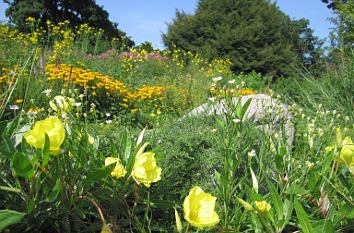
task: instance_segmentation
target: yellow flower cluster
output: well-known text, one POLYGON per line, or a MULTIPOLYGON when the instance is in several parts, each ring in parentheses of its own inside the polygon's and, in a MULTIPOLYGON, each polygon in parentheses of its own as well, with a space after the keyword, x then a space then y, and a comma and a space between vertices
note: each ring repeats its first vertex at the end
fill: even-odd
POLYGON ((151 100, 149 99, 163 100, 164 88, 160 86, 151 86, 143 85, 143 87, 139 88, 134 92, 130 92, 128 95, 129 98, 135 100, 151 100))
POLYGON ((254 94, 257 93, 253 90, 248 88, 230 89, 223 89, 211 88, 210 91, 213 96, 222 97, 228 96, 229 97, 242 96, 254 94))
POLYGON ((0 73, 0 86, 1 88, 2 84, 12 85, 14 82, 16 72, 17 74, 18 66, 15 65, 13 70, 12 68, 11 70, 7 68, 1 68, 0 73))
POLYGON ((257 212, 263 214, 265 214, 269 212, 271 208, 271 205, 265 201, 255 201, 255 207, 257 212))
MULTIPOLYGON (((45 30, 41 29, 43 28, 38 28, 34 29, 29 33, 21 33, 19 32, 15 29, 10 26, 0 24, 0 41, 5 41, 13 43, 18 43, 22 46, 26 46, 33 45, 33 46, 38 45, 39 39, 45 34, 45 30)), ((30 19, 30 18, 26 21, 32 23, 34 22, 28 21, 33 19, 30 19)))
POLYGON ((128 104, 137 101, 156 100, 163 101, 164 88, 160 86, 148 86, 144 85, 143 87, 139 88, 135 91, 130 90, 124 83, 119 80, 115 80, 110 76, 101 74, 97 72, 92 71, 81 68, 77 68, 70 65, 64 64, 57 65, 55 64, 49 64, 45 66, 46 72, 46 76, 49 81, 58 80, 62 80, 66 82, 66 85, 72 84, 88 89, 92 90, 92 95, 97 95, 97 92, 100 91, 104 93, 108 96, 116 95, 122 98, 124 103, 120 105, 128 109, 128 104))
POLYGON ((63 22, 59 22, 56 26, 49 21, 46 22, 48 29, 48 33, 51 37, 55 37, 55 39, 53 47, 53 51, 49 59, 51 61, 57 61, 63 56, 68 56, 72 53, 72 49, 74 44, 75 34, 69 27, 70 23, 67 19, 63 22))
POLYGON ((217 59, 213 59, 208 65, 207 75, 210 77, 213 77, 221 75, 231 75, 230 65, 233 63, 228 59, 224 59, 216 58, 217 59))
POLYGON ((200 67, 200 70, 206 72, 207 77, 215 77, 221 75, 231 75, 230 65, 232 64, 231 60, 227 59, 216 58, 210 61, 204 58, 197 54, 195 54, 189 51, 187 52, 183 52, 175 47, 171 52, 167 51, 166 53, 166 51, 162 54, 170 56, 173 62, 176 63, 177 67, 182 68, 186 67, 186 61, 190 61, 190 64, 196 65, 196 66, 200 67))

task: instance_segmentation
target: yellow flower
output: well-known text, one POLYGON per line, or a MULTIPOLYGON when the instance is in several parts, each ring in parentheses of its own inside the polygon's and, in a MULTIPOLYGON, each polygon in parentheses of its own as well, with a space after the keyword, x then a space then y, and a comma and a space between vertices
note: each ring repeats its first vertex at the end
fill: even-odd
POLYGON ((196 186, 189 192, 189 195, 185 199, 183 204, 184 214, 184 218, 193 226, 199 228, 210 227, 214 226, 219 223, 220 220, 218 214, 214 211, 216 199, 217 198, 207 193, 205 193, 200 187, 196 186))
POLYGON ((151 183, 161 180, 161 171, 162 169, 156 164, 155 153, 151 152, 146 152, 144 153, 138 153, 134 165, 132 172, 132 175, 134 179, 135 179, 137 183, 143 183, 148 189, 151 185, 151 183))
POLYGON ((111 171, 111 175, 117 178, 117 179, 121 178, 125 176, 127 172, 124 167, 119 158, 109 157, 105 159, 105 166, 108 166, 112 164, 116 163, 116 164, 112 172, 111 171))
POLYGON ((23 103, 24 100, 22 99, 18 99, 15 101, 18 105, 19 104, 23 103))
POLYGON ((271 205, 269 204, 265 201, 255 201, 255 204, 257 212, 261 213, 262 214, 266 214, 271 209, 271 205))
POLYGON ((39 121, 36 122, 32 130, 28 131, 25 135, 24 137, 29 144, 36 148, 43 148, 45 143, 45 134, 47 134, 49 138, 50 144, 50 151, 57 152, 59 152, 60 148, 60 146, 63 142, 65 138, 65 130, 61 121, 56 117, 50 117, 43 120, 39 121))
POLYGON ((343 141, 342 144, 342 148, 339 157, 340 162, 342 162, 349 166, 353 166, 354 164, 354 145, 350 137, 346 137, 343 141))

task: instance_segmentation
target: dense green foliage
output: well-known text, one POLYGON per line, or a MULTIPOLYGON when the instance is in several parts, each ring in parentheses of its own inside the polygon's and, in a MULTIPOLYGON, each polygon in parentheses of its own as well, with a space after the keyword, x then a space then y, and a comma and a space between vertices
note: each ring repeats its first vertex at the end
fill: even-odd
POLYGON ((117 28, 118 24, 110 22, 108 12, 106 11, 93 0, 86 0, 82 1, 76 0, 62 0, 48 1, 10 0, 4 0, 4 2, 8 4, 8 8, 6 10, 6 15, 9 19, 11 23, 15 24, 20 31, 29 31, 30 29, 26 23, 26 20, 29 16, 40 20, 38 25, 46 29, 48 20, 55 24, 68 20, 70 21, 70 26, 73 28, 81 24, 86 23, 93 27, 102 29, 105 31, 105 35, 110 39, 114 37, 120 38, 124 37, 128 46, 133 46, 134 42, 130 39, 126 38, 126 33, 117 28))
POLYGON ((338 0, 333 1, 325 1, 323 2, 328 3, 328 7, 332 9, 336 16, 331 19, 336 26, 332 31, 331 36, 332 47, 335 47, 336 50, 333 52, 338 52, 338 49, 347 50, 353 49, 354 43, 354 1, 338 0))
POLYGON ((254 71, 275 76, 289 75, 296 65, 310 67, 316 64, 319 59, 319 53, 318 48, 320 44, 317 38, 313 36, 313 31, 307 27, 309 23, 306 19, 292 20, 278 8, 275 4, 265 0, 249 0, 245 1, 229 0, 201 0, 198 4, 195 14, 191 15, 177 11, 175 19, 169 24, 167 33, 163 35, 163 39, 166 46, 171 49, 175 46, 183 50, 197 52, 208 58, 222 57, 231 59, 233 71, 238 73, 254 71))
MULTIPOLYGON (((208 233, 227 232, 286 233, 295 232, 318 233, 353 232, 354 226, 354 92, 354 54, 346 48, 339 48, 341 60, 336 63, 325 63, 315 76, 309 72, 294 70, 294 75, 286 79, 272 80, 272 76, 263 76, 257 69, 237 75, 230 71, 231 61, 222 59, 206 60, 201 55, 178 49, 160 51, 153 49, 149 42, 125 52, 114 49, 117 41, 100 38, 100 32, 85 25, 78 32, 62 25, 69 23, 58 23, 45 35, 36 26, 36 19, 27 22, 32 28, 31 33, 20 33, 12 26, 0 24, 0 232, 49 232, 154 233, 163 232, 208 233), (243 95, 261 94, 273 100, 257 106, 261 119, 245 117, 253 96, 243 104, 240 99, 243 95), (219 114, 189 116, 193 108, 205 104, 218 104, 229 110, 219 114), (294 141, 289 144, 281 130, 294 125, 294 141), (48 35, 54 41, 46 41, 48 35)), ((311 40, 311 30, 304 26, 307 21, 286 21, 289 35, 301 30, 304 37, 293 40, 298 51, 294 52, 291 46, 287 50, 293 63, 312 64, 312 55, 302 57, 296 56, 306 44, 304 38, 311 40)), ((292 65, 286 61, 278 66, 292 65)))

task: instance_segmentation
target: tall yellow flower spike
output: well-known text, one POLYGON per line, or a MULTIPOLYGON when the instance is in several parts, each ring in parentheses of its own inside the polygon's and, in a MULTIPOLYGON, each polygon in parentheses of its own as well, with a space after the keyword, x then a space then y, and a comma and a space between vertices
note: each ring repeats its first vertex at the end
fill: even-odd
POLYGON ((24 137, 27 142, 31 145, 36 148, 43 148, 45 143, 45 134, 47 134, 49 138, 50 144, 50 151, 56 153, 60 151, 60 147, 63 142, 65 138, 65 131, 64 127, 62 123, 59 119, 58 117, 50 117, 43 120, 39 121, 36 122, 32 130, 30 130, 26 133, 24 137))
POLYGON ((193 226, 199 228, 210 227, 214 226, 219 223, 220 220, 218 214, 214 211, 216 199, 217 198, 207 193, 205 193, 200 187, 196 186, 189 192, 189 195, 185 199, 183 204, 184 214, 184 218, 193 226))
POLYGON ((132 174, 133 177, 137 183, 142 183, 148 188, 152 185, 150 184, 158 181, 161 180, 161 173, 162 169, 156 164, 155 153, 151 152, 147 152, 143 153, 142 152, 137 154, 135 162, 133 167, 132 174))
POLYGON ((109 157, 105 159, 105 166, 108 166, 112 164, 116 163, 116 164, 112 172, 111 171, 111 175, 117 178, 117 179, 121 178, 125 176, 127 172, 124 167, 119 158, 109 157))

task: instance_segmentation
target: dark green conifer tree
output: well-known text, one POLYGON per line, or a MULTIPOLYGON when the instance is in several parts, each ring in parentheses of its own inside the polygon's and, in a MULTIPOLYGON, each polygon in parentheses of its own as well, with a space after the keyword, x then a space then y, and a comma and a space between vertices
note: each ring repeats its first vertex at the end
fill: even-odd
POLYGON ((199 0, 195 14, 189 15, 183 12, 177 11, 175 19, 168 26, 167 33, 163 35, 163 41, 168 48, 172 48, 174 45, 181 49, 199 53, 208 58, 222 57, 231 59, 233 63, 232 68, 234 72, 247 72, 254 71, 279 77, 289 75, 296 65, 301 65, 308 66, 315 62, 313 55, 317 53, 318 39, 312 35, 312 30, 308 28, 308 21, 303 19, 299 20, 292 20, 277 7, 276 4, 266 0, 199 0))

